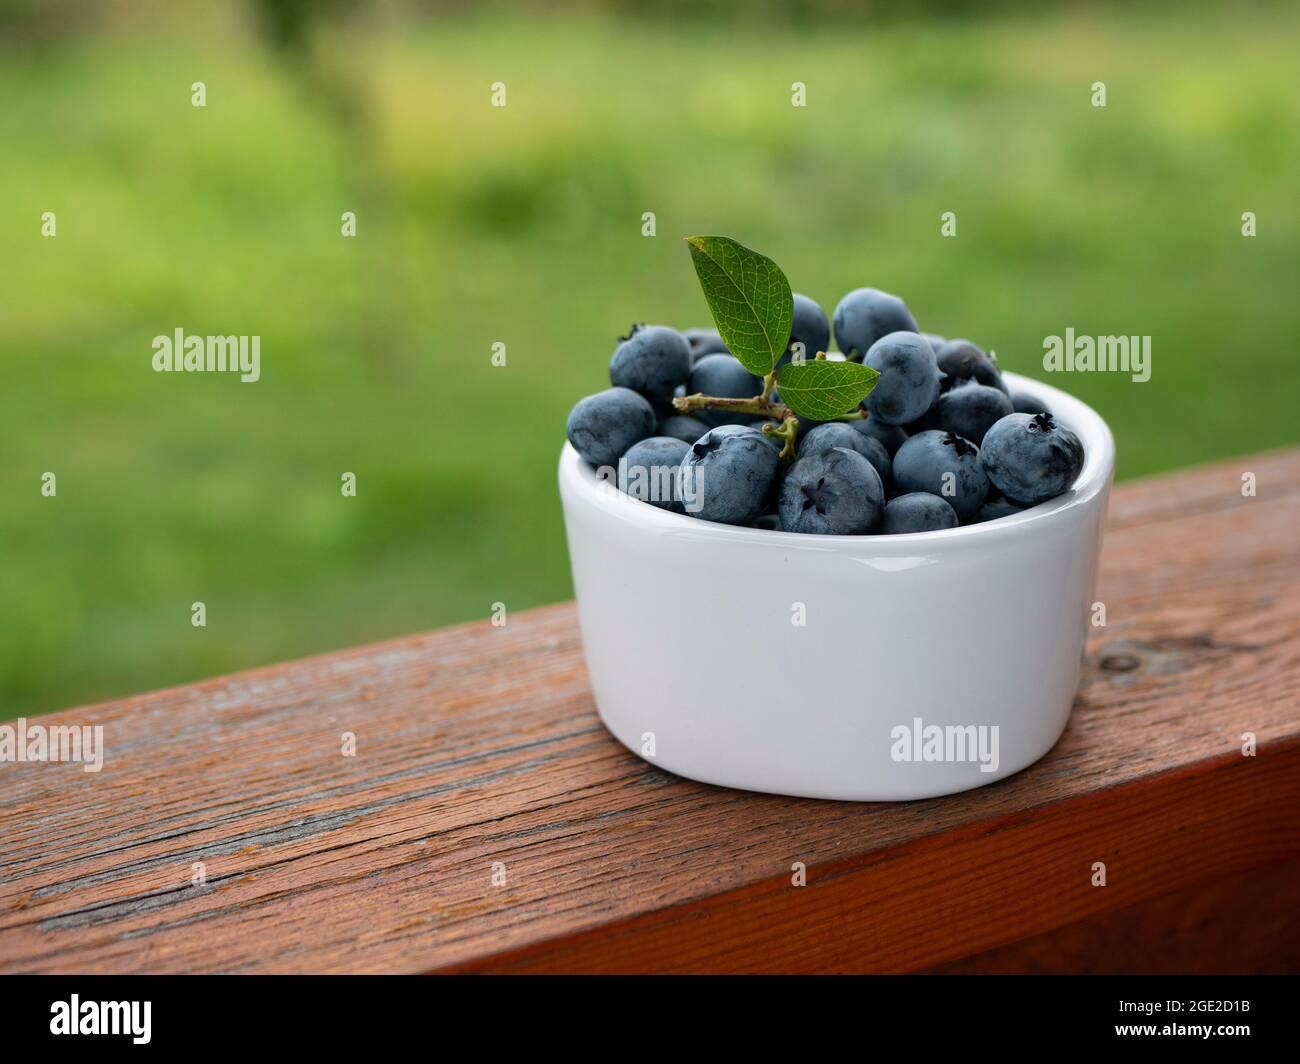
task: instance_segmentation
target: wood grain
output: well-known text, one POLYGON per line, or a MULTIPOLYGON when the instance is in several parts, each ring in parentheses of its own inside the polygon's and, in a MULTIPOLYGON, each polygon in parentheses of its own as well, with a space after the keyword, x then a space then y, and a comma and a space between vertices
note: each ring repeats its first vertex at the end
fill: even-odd
POLYGON ((944 965, 932 970, 932 974, 1220 974, 1295 974, 1300 966, 1300 861, 1291 860, 1258 867, 1240 875, 1206 881, 1185 889, 944 965))
POLYGON ((505 629, 473 624, 38 718, 40 723, 103 724, 108 755, 98 775, 69 764, 0 764, 0 971, 793 971, 924 970, 983 954, 995 968, 998 949, 1223 881, 1300 857, 1300 450, 1257 456, 1116 488, 1098 588, 1109 626, 1095 632, 1069 730, 1046 759, 1010 780, 952 798, 894 805, 817 802, 728 791, 675 778, 631 756, 602 729, 591 703, 571 604, 511 616, 505 629), (1258 496, 1241 497, 1241 472, 1257 474, 1258 496), (791 886, 792 863, 807 865, 808 886, 791 886), (1090 885, 1094 861, 1106 862, 1107 886, 1090 885), (1257 756, 1241 756, 1242 733, 1257 736, 1257 756), (356 734, 356 756, 341 756, 342 733, 356 734))

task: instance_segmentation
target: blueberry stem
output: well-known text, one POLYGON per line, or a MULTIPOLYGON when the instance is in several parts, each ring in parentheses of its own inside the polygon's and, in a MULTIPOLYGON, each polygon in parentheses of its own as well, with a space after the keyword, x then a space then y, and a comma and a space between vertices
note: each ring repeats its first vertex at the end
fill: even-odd
POLYGON ((731 398, 715 397, 697 393, 693 395, 673 398, 673 405, 677 410, 686 413, 697 410, 710 409, 728 410, 739 413, 747 413, 782 421, 794 416, 792 411, 782 403, 774 403, 768 398, 762 395, 749 398, 731 398))
POLYGON ((798 424, 797 418, 792 414, 783 420, 779 427, 774 427, 768 423, 764 425, 762 430, 765 434, 783 439, 783 446, 779 456, 782 460, 794 457, 797 438, 798 424))

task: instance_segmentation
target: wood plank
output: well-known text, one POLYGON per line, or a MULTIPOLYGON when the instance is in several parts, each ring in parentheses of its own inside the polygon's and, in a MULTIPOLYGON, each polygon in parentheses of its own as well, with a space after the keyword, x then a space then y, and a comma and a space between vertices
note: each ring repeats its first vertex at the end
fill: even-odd
POLYGON ((930 974, 1207 974, 1296 974, 1300 966, 1300 861, 1292 860, 1263 866, 1236 876, 1209 881, 1099 917, 1092 918, 932 969, 930 974))
POLYGON ((631 756, 601 728, 591 703, 571 604, 514 615, 505 629, 473 624, 43 717, 40 723, 104 724, 108 752, 102 773, 48 764, 0 765, 0 971, 852 970, 911 970, 938 965, 1300 853, 1300 450, 1247 458, 1116 488, 1099 585, 1109 625, 1095 633, 1070 728, 1049 757, 1014 778, 962 796, 896 805, 816 802, 728 791, 675 778, 631 756), (1108 863, 1108 886, 1088 885, 1093 860, 1108 863), (1240 471, 1257 473, 1259 495, 1241 497, 1240 471), (808 865, 808 887, 789 886, 792 862, 808 865), (1240 735, 1257 735, 1258 757, 1241 757, 1240 735), (356 757, 340 756, 342 732, 356 733, 356 757), (206 883, 192 886, 194 862, 203 862, 206 883), (493 885, 493 862, 504 863, 505 885, 493 885))

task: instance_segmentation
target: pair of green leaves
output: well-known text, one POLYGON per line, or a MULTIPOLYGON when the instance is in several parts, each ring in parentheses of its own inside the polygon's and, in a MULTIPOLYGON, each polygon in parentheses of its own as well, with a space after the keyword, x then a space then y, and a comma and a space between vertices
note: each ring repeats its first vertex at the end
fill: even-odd
MULTIPOLYGON (((687 239, 693 262, 717 328, 730 351, 751 373, 766 378, 789 347, 793 312, 792 289, 782 270, 770 259, 726 237, 698 236, 687 239)), ((780 368, 776 381, 782 402, 798 415, 816 421, 832 420, 854 411, 872 389, 880 374, 860 363, 817 360, 810 350, 802 366, 790 362, 780 368)))

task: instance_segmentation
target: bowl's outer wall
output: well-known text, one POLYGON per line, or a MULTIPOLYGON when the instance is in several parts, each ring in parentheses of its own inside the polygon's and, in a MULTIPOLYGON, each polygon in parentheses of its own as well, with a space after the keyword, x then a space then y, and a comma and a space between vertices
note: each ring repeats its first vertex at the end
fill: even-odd
POLYGON ((736 529, 665 513, 599 485, 588 467, 567 447, 561 461, 561 491, 583 641, 597 707, 608 728, 630 749, 665 769, 709 783, 791 795, 852 800, 902 800, 936 796, 988 784, 1028 765, 1048 752, 1066 726, 1084 649, 1113 462, 1113 443, 1104 422, 1085 406, 1053 388, 1007 374, 1016 387, 1039 394, 1084 441, 1088 464, 1072 492, 1024 515, 944 533, 896 537, 814 537, 736 529), (891 756, 896 726, 912 730, 915 717, 925 725, 997 727, 997 769, 983 772, 978 761, 901 761, 891 756))

